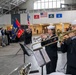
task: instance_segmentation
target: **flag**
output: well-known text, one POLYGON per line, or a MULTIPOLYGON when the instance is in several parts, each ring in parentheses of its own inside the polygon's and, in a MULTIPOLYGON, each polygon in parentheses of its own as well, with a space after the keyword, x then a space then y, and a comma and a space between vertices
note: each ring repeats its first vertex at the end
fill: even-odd
POLYGON ((30 25, 30 21, 29 18, 30 20, 29 12, 27 12, 27 24, 30 25))
POLYGON ((39 15, 34 15, 34 19, 39 19, 39 15))
POLYGON ((24 32, 24 31, 25 30, 20 28, 17 32, 17 37, 20 38, 24 32))
POLYGON ((19 28, 21 26, 17 18, 16 20, 16 24, 19 28))
POLYGON ((48 17, 50 18, 54 18, 54 14, 49 14, 48 17))
POLYGON ((47 12, 44 12, 40 13, 40 16, 43 17, 47 17, 47 12))
POLYGON ((16 37, 20 38, 24 32, 24 29, 21 29, 21 26, 18 20, 16 18, 16 21, 14 21, 12 31, 12 38, 14 41, 16 37))
POLYGON ((15 28, 19 28, 18 27, 15 21, 13 23, 13 27, 15 28))
POLYGON ((62 18, 62 14, 60 13, 61 14, 56 14, 56 18, 62 18))
POLYGON ((12 40, 15 40, 17 31, 18 31, 18 28, 12 28, 12 40))
POLYGON ((12 34, 12 40, 15 40, 17 31, 18 31, 18 26, 16 21, 13 22, 12 34))

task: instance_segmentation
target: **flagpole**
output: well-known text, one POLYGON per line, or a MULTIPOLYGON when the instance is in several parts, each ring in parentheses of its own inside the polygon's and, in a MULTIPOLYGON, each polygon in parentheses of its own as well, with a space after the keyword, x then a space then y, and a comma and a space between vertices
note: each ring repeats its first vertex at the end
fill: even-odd
MULTIPOLYGON (((32 24, 34 24, 33 20, 34 21, 34 17, 33 19, 34 15, 34 4, 33 6, 33 13, 32 17, 33 15, 32 19, 33 17, 32 22, 32 24)), ((33 4, 34 2, 34 0, 33 0, 33 4)))
POLYGON ((28 10, 26 8, 26 18, 27 22, 26 20, 27 23, 26 24, 28 25, 27 14, 28 16, 28 10))

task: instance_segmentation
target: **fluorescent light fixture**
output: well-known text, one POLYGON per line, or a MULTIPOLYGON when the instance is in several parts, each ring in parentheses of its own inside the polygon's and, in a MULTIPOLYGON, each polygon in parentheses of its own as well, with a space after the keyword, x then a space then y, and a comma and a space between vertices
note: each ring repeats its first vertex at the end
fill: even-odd
POLYGON ((24 1, 26 0, 22 0, 20 1, 24 1))
POLYGON ((0 9, 2 8, 1 6, 0 9))
POLYGON ((9 3, 12 5, 17 5, 14 3, 9 3))

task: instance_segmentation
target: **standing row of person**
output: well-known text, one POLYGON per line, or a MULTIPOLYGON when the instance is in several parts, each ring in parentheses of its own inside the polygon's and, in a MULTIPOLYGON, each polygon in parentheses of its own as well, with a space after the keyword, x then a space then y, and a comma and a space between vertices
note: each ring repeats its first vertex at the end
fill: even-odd
MULTIPOLYGON (((67 52, 67 67, 66 74, 76 75, 76 58, 75 60, 76 56, 76 32, 74 32, 70 33, 68 36, 64 36, 64 38, 66 38, 62 44, 61 46, 62 52, 65 52, 63 53, 67 52)), ((74 20, 71 25, 71 29, 74 30, 76 30, 76 20, 74 20)))
POLYGON ((11 35, 10 31, 4 30, 6 29, 1 28, 2 41, 2 46, 5 46, 10 44, 10 35, 11 35))
MULTIPOLYGON (((58 39, 59 38, 54 36, 56 36, 55 31, 55 26, 50 25, 50 26, 47 27, 48 31, 48 35, 43 34, 42 33, 40 37, 41 37, 43 42, 41 42, 42 47, 43 46, 50 43, 54 42, 56 42, 45 47, 45 49, 51 61, 50 62, 46 64, 46 71, 47 75, 49 75, 54 72, 56 72, 56 70, 58 55, 57 51, 58 49, 56 40, 57 42, 58 39), (51 38, 54 37, 55 37, 55 38, 51 38), (52 39, 49 39, 50 38, 52 39), (48 39, 50 40, 47 40, 48 39)), ((63 53, 67 52, 67 65, 66 74, 76 75, 76 58, 75 60, 76 56, 76 31, 75 33, 71 32, 73 33, 69 33, 68 38, 66 35, 63 37, 68 39, 64 39, 64 40, 61 44, 61 50, 63 53)), ((71 28, 72 30, 76 30, 76 20, 71 23, 71 28)))
MULTIPOLYGON (((13 42, 13 38, 16 42, 18 42, 20 38, 17 38, 17 34, 15 39, 15 34, 16 33, 12 34, 12 30, 10 30, 10 31, 5 29, 2 27, 0 31, 1 31, 2 42, 2 46, 5 46, 10 44, 10 42, 13 42), (14 35, 13 37, 11 36, 14 35)), ((25 46, 26 45, 32 43, 32 31, 29 25, 28 28, 25 29, 24 34, 24 39, 23 37, 24 41, 25 46)))

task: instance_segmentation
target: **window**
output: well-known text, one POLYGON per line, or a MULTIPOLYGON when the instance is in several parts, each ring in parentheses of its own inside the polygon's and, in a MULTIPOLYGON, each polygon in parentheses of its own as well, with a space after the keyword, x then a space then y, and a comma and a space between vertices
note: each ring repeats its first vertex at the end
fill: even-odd
MULTIPOLYGON (((64 4, 64 1, 62 0, 61 3, 64 4)), ((65 7, 63 4, 62 7, 65 7)))
POLYGON ((56 6, 56 2, 53 2, 53 8, 56 8, 57 4, 56 6))
POLYGON ((41 5, 39 1, 38 3, 38 9, 42 8, 41 7, 41 5))
POLYGON ((41 0, 41 2, 45 2, 45 0, 41 0))
POLYGON ((34 9, 38 9, 37 6, 38 6, 36 1, 34 4, 34 9))
POLYGON ((52 2, 49 2, 49 8, 52 8, 53 4, 52 2))
POLYGON ((36 2, 42 2, 40 0, 36 2))
POLYGON ((41 4, 41 9, 44 9, 45 6, 43 2, 41 4))
POLYGON ((45 0, 45 2, 48 2, 48 0, 45 0))
POLYGON ((54 0, 52 1, 56 2, 56 0, 54 0))
POLYGON ((43 8, 47 9, 48 7, 48 2, 45 2, 45 7, 43 8))
MULTIPOLYGON (((60 8, 61 3, 64 4, 65 3, 64 0, 37 0, 39 1, 35 1, 34 4, 34 9, 43 9, 56 8, 60 8)), ((62 7, 64 7, 63 5, 62 7)))
POLYGON ((60 8, 60 1, 58 1, 57 4, 57 8, 60 8))
POLYGON ((54 0, 49 0, 49 2, 52 1, 54 0))

